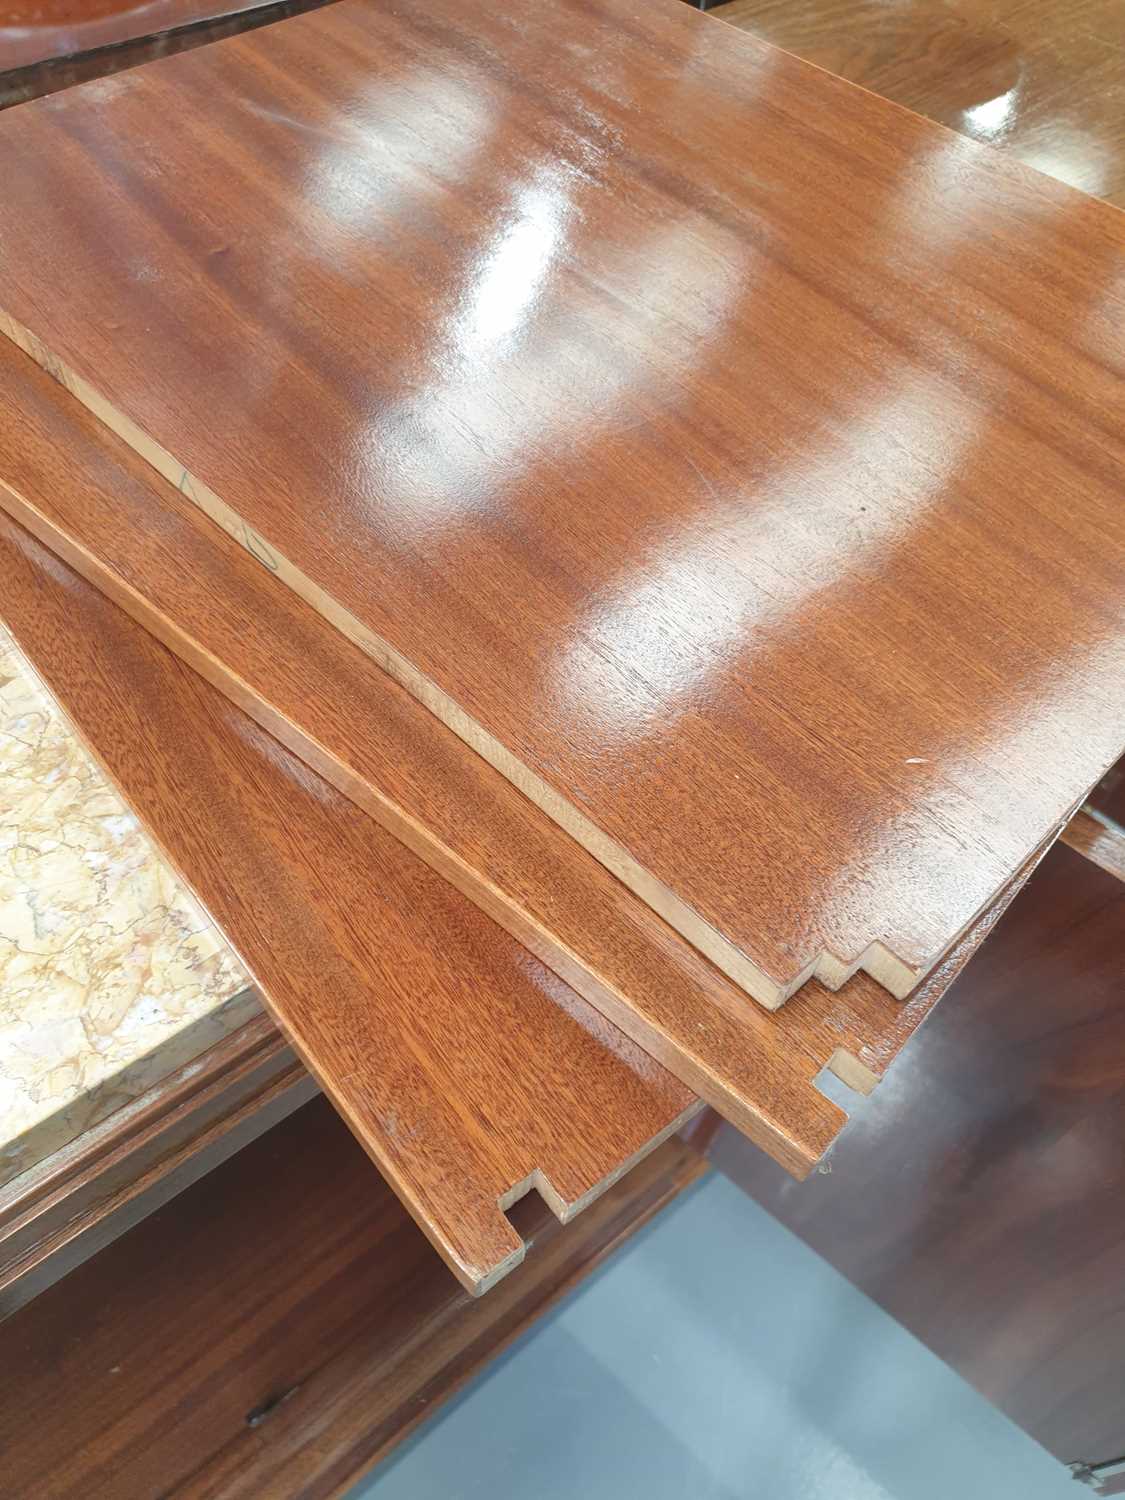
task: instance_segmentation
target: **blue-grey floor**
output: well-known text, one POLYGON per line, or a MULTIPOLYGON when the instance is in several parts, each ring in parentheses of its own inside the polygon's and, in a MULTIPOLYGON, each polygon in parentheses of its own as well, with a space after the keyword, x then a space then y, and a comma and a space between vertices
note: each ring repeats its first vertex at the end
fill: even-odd
POLYGON ((348 1500, 642 1500, 1075 1500, 1084 1493, 1058 1464, 883 1312, 721 1176, 714 1174, 679 1200, 357 1488, 348 1500))

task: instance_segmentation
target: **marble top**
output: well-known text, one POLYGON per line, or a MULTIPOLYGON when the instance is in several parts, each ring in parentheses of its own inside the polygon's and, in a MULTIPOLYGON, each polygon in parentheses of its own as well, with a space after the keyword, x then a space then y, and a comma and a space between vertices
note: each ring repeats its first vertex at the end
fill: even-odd
POLYGON ((10 636, 0 627, 0 1187, 256 1015, 260 1004, 240 963, 205 912, 179 882, 74 734, 10 636))

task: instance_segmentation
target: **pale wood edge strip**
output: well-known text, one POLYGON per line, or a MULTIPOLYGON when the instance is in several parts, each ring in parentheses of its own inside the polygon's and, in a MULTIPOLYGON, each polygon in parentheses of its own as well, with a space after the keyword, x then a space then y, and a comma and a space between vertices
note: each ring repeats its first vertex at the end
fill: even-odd
MULTIPOLYGON (((299 1040, 284 1031, 289 1044, 324 1091, 381 1173, 462 1285, 472 1296, 481 1296, 522 1262, 527 1248, 508 1219, 503 1220, 516 1242, 509 1253, 485 1268, 466 1262, 440 1225, 432 1219, 398 1171, 383 1145, 355 1115, 347 1099, 336 1095, 330 1078, 323 1077, 316 1060, 307 1055, 299 1040)), ((567 1220, 600 1197, 618 1179, 692 1119, 703 1105, 697 1098, 636 1152, 570 1204, 554 1190, 546 1173, 539 1168, 501 1194, 495 1206, 501 1217, 534 1186, 561 1222, 567 1220)), ((32 643, 18 629, 10 629, 40 684, 109 781, 119 789, 128 806, 133 805, 102 756, 99 747, 70 715, 67 703, 58 696, 50 679, 40 671, 32 643)), ((186 880, 177 863, 164 846, 159 831, 146 825, 147 832, 172 866, 186 880)), ((801 1154, 794 1170, 804 1176, 813 1162, 801 1154)), ((248 972, 252 966, 240 955, 234 935, 224 934, 248 972)), ((792 1160, 795 1154, 790 1146, 784 1160, 792 1160)), ((269 1006, 268 993, 260 990, 264 1003, 269 1006)), ((7 489, 0 480, 0 491, 7 489)))
POLYGON ((1086 806, 1077 812, 1062 833, 1061 841, 1109 874, 1125 883, 1125 831, 1110 822, 1099 817, 1093 808, 1086 806))
POLYGON ((105 425, 294 592, 378 664, 428 710, 506 778, 730 978, 767 1009, 776 1009, 812 976, 836 990, 862 968, 898 999, 904 999, 956 940, 957 936, 919 967, 912 967, 896 956, 885 941, 875 938, 856 958, 845 962, 824 949, 784 983, 776 981, 573 805, 524 764, 390 644, 367 627, 304 574, 216 494, 13 317, 0 308, 0 330, 105 425))
POLYGON ((351 767, 271 706, 260 694, 199 645, 194 638, 1 477, 0 507, 129 616, 458 890, 647 1052, 795 1175, 804 1176, 821 1154, 827 1142, 801 1141, 791 1128, 769 1116, 692 1044, 690 1030, 672 1033, 606 979, 505 892, 491 884, 405 809, 353 774, 351 767))
POLYGON ((870 1095, 881 1081, 881 1076, 843 1047, 837 1047, 828 1060, 825 1066, 838 1078, 850 1088, 865 1097, 870 1095))

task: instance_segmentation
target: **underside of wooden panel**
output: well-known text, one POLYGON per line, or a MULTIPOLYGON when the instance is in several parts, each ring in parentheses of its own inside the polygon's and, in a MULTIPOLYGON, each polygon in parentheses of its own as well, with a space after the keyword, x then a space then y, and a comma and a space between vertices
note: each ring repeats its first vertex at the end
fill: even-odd
POLYGON ((525 1246, 502 1211, 533 1186, 565 1221, 696 1110, 692 1094, 430 870, 6 517, 0 526, 0 594, 6 624, 72 723, 179 873, 225 931, 287 1037, 452 1269, 472 1292, 481 1292, 521 1260, 525 1246))
POLYGON ((834 986, 863 965, 901 996, 928 971, 1066 816, 1125 741, 1120 267, 1125 230, 1120 214, 669 0, 520 0, 515 9, 453 1, 344 4, 10 112, 0 123, 0 163, 9 199, 0 290, 9 333, 254 555, 354 640, 743 987, 774 1006, 815 973, 834 986), (41 162, 50 160, 55 191, 41 192, 41 162))

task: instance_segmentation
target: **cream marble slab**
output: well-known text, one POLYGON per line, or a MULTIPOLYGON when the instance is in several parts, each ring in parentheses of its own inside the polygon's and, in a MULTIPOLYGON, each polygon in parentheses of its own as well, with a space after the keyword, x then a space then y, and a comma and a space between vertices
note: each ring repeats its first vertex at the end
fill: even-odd
POLYGON ((136 821, 78 741, 18 648, 0 625, 0 1186, 249 1020, 260 1009, 245 972, 216 927, 166 866, 136 821))

